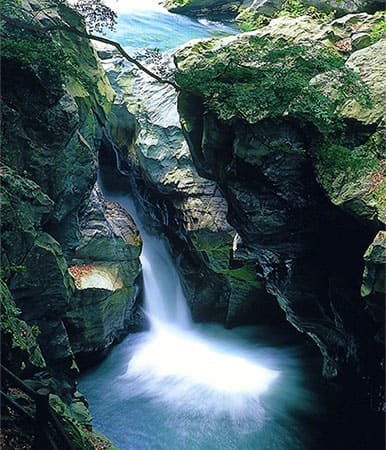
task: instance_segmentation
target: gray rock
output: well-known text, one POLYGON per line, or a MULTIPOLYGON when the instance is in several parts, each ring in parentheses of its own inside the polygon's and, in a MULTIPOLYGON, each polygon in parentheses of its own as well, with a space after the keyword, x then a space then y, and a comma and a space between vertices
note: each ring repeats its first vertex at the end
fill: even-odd
POLYGON ((138 310, 137 299, 140 287, 139 280, 141 269, 139 259, 142 243, 139 233, 131 217, 117 203, 106 201, 96 184, 82 214, 81 227, 81 240, 68 270, 75 282, 76 291, 71 300, 71 304, 66 316, 66 325, 68 330, 72 348, 81 366, 85 366, 101 355, 116 341, 123 337, 130 330, 143 326, 144 319, 142 313, 138 310))

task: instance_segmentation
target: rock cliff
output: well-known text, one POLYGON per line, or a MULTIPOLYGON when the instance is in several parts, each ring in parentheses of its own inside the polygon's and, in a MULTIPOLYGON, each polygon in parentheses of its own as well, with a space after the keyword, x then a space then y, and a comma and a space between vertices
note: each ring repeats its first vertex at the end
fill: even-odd
MULTIPOLYGON (((265 322, 277 316, 279 321, 283 316, 277 310, 274 299, 265 292, 263 283, 256 278, 256 264, 237 263, 234 267, 231 260, 232 247, 236 233, 226 219, 228 206, 216 183, 199 176, 193 162, 179 122, 176 93, 171 86, 159 84, 146 75, 127 65, 118 54, 104 52, 104 68, 117 95, 114 105, 122 123, 127 123, 125 144, 119 148, 110 149, 110 159, 114 163, 118 154, 118 166, 124 173, 136 173, 138 195, 144 209, 156 219, 158 231, 167 235, 180 272, 185 293, 190 304, 193 316, 197 320, 220 320, 229 326, 251 322, 265 322)), ((170 56, 148 51, 140 57, 155 71, 162 70, 163 76, 169 76, 173 65, 170 56)), ((108 151, 106 147, 105 163, 108 164, 108 151)))
POLYGON ((345 16, 329 24, 321 24, 308 17, 275 19, 258 31, 220 40, 206 40, 188 45, 174 55, 178 71, 176 78, 183 90, 179 97, 181 123, 199 174, 217 182, 229 206, 228 220, 238 233, 233 246, 232 261, 257 264, 261 269, 269 292, 275 295, 287 318, 297 329, 308 334, 318 345, 324 357, 324 373, 327 377, 372 379, 369 388, 377 399, 381 385, 383 349, 378 343, 382 326, 371 320, 365 310, 378 302, 382 275, 378 268, 385 251, 379 235, 366 253, 366 273, 361 292, 364 253, 385 220, 385 147, 382 126, 384 91, 380 86, 385 68, 385 39, 378 40, 372 31, 381 18, 362 14, 345 16))
MULTIPOLYGON (((41 32, 45 27, 67 25, 76 30, 84 30, 84 24, 79 14, 61 2, 31 1, 5 2, 2 14, 2 163, 1 170, 2 196, 1 247, 2 278, 8 287, 3 289, 6 293, 7 309, 15 312, 14 329, 2 327, 3 359, 22 378, 39 377, 50 378, 49 387, 52 394, 58 395, 55 405, 70 417, 70 405, 78 400, 74 397, 76 378, 79 372, 75 359, 81 355, 102 353, 137 322, 135 301, 140 270, 139 256, 141 240, 131 218, 116 206, 105 201, 95 187, 98 153, 110 114, 114 94, 93 48, 88 40, 66 31, 41 32), (85 285, 75 275, 75 266, 100 267, 85 285), (17 336, 21 329, 23 336, 36 336, 27 347, 17 336), (17 345, 27 356, 17 359, 17 345), (110 282, 109 286, 98 284, 101 279, 110 282), (28 28, 30 23, 34 23, 35 31, 28 28)), ((90 448, 88 444, 82 443, 79 448, 90 448)))
POLYGON ((298 1, 272 0, 241 0, 237 1, 227 0, 167 0, 163 2, 171 12, 189 15, 197 17, 204 17, 213 19, 226 18, 231 19, 236 17, 240 18, 246 13, 252 13, 258 15, 273 16, 283 9, 283 7, 298 9, 305 7, 313 7, 323 11, 329 11, 334 10, 340 15, 358 12, 375 12, 384 8, 384 2, 381 0, 302 0, 298 1))

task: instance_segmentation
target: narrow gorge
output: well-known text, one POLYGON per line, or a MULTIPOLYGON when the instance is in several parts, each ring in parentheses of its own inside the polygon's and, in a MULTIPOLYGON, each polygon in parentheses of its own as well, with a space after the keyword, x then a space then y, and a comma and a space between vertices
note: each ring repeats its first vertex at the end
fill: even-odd
POLYGON ((386 232, 386 140, 384 123, 386 54, 385 15, 380 1, 276 1, 238 2, 207 0, 122 2, 82 1, 72 4, 59 0, 2 0, 2 70, 1 255, 2 443, 4 449, 235 450, 379 450, 384 448, 384 355, 386 232), (43 391, 53 418, 45 422, 37 404, 43 391), (116 27, 102 29, 116 20, 116 27))

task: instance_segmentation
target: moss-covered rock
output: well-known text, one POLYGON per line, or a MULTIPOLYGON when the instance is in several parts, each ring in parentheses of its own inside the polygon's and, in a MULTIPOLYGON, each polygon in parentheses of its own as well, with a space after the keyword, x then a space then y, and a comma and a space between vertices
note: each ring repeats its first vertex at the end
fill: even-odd
MULTIPOLYGON (((5 19, 2 35, 3 48, 2 59, 3 161, 21 175, 26 176, 37 183, 41 188, 55 203, 49 220, 55 237, 69 250, 76 245, 76 221, 74 217, 82 202, 85 194, 94 183, 96 174, 97 150, 101 140, 103 125, 110 111, 113 93, 102 68, 89 41, 72 33, 60 32, 50 34, 21 30, 16 26, 7 24, 5 19)), ((35 16, 36 27, 59 24, 64 21, 75 28, 83 27, 81 16, 60 2, 55 3, 42 1, 38 4, 32 0, 19 5, 21 20, 30 21, 36 7, 45 12, 35 16)), ((5 18, 16 14, 8 5, 3 11, 5 18)))
POLYGON ((72 403, 68 405, 63 402, 59 396, 51 394, 49 400, 50 405, 60 417, 66 432, 70 438, 71 442, 75 449, 80 450, 93 450, 97 448, 103 448, 107 450, 117 450, 109 440, 99 433, 92 431, 91 424, 91 418, 88 411, 83 402, 85 401, 81 395, 77 395, 72 403))
POLYGON ((42 192, 41 188, 34 182, 19 175, 10 168, 3 167, 1 175, 2 185, 2 261, 3 273, 16 302, 21 311, 21 317, 32 325, 38 325, 40 332, 38 339, 47 361, 57 363, 62 360, 68 360, 67 369, 70 369, 72 354, 65 329, 61 320, 69 304, 72 286, 61 247, 53 237, 42 230, 53 210, 54 205, 52 200, 42 192))
POLYGON ((166 8, 171 12, 198 17, 205 17, 214 19, 225 18, 232 18, 236 16, 239 8, 249 5, 252 2, 248 0, 167 0, 163 2, 166 8))
POLYGON ((2 357, 2 363, 20 375, 23 371, 30 373, 34 370, 46 368, 46 364, 38 344, 36 338, 40 331, 37 325, 29 326, 26 322, 19 319, 20 311, 17 307, 8 288, 4 282, 0 279, 1 316, 1 335, 2 357))
MULTIPOLYGON (((176 53, 177 81, 182 89, 178 100, 182 127, 199 174, 217 182, 228 203, 228 220, 238 233, 233 245, 231 267, 257 267, 269 292, 275 295, 288 320, 299 330, 308 333, 319 347, 324 358, 324 374, 328 377, 355 377, 358 372, 379 387, 382 349, 374 339, 374 323, 367 314, 360 293, 364 253, 384 219, 384 139, 381 104, 384 100, 381 74, 386 68, 385 52, 374 52, 385 44, 375 36, 382 17, 361 14, 346 16, 329 23, 322 23, 310 17, 280 17, 256 31, 222 39, 210 39, 191 43, 176 53), (370 351, 376 356, 371 360, 366 356, 370 351), (372 39, 363 39, 364 33, 372 39)), ((372 391, 377 403, 379 390, 372 391)))
POLYGON ((140 286, 139 277, 141 270, 139 259, 142 243, 139 233, 131 217, 118 204, 105 199, 96 184, 82 214, 81 227, 81 239, 69 268, 69 272, 74 280, 76 288, 69 310, 66 315, 66 325, 70 336, 71 346, 81 365, 89 364, 95 358, 102 354, 118 339, 125 335, 129 329, 138 328, 143 322, 143 318, 136 304, 140 286))
POLYGON ((96 180, 97 157, 104 127, 109 115, 114 94, 89 41, 74 34, 58 31, 50 33, 29 30, 28 24, 43 28, 47 26, 67 24, 76 29, 85 30, 82 17, 61 1, 27 0, 22 2, 3 2, 1 39, 2 43, 2 162, 2 239, 2 272, 20 313, 20 318, 8 318, 16 311, 3 291, 6 303, 4 310, 9 316, 2 325, 6 338, 1 340, 8 345, 3 359, 16 367, 21 352, 29 357, 29 363, 22 360, 29 374, 35 375, 44 365, 47 386, 68 403, 74 391, 75 379, 79 372, 68 337, 64 316, 70 307, 75 285, 68 271, 68 261, 79 242, 79 214, 96 180), (10 326, 21 329, 21 335, 6 333, 10 326), (36 340, 40 345, 46 366, 35 346, 36 340), (29 338, 29 343, 25 348, 22 339, 29 338), (14 19, 20 22, 20 26, 10 22, 14 19))
POLYGON ((326 13, 334 13, 338 15, 345 15, 350 13, 382 11, 382 0, 301 0, 297 1, 273 0, 266 0, 259 2, 254 2, 246 8, 242 8, 237 20, 243 20, 243 16, 249 15, 250 17, 264 16, 272 17, 278 15, 299 15, 307 11, 314 13, 317 16, 326 13))

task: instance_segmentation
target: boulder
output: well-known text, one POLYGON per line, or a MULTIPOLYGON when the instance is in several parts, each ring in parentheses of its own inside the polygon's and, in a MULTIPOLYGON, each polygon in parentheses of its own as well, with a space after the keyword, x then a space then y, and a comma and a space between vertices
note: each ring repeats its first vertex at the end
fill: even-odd
POLYGON ((255 264, 268 290, 276 297, 287 318, 299 331, 307 333, 319 347, 324 359, 323 374, 331 378, 355 378, 357 373, 371 381, 367 388, 378 402, 380 373, 383 349, 374 339, 374 322, 367 313, 360 295, 364 253, 384 220, 384 137, 381 124, 384 95, 380 88, 381 73, 386 68, 382 38, 373 37, 381 18, 365 14, 347 16, 329 23, 322 24, 308 17, 280 17, 256 31, 222 39, 212 39, 189 43, 175 54, 176 80, 182 89, 178 100, 182 127, 199 174, 216 182, 228 203, 228 220, 237 232, 232 251, 232 264, 255 264), (357 50, 355 43, 363 33, 373 36, 370 45, 357 50), (371 351, 374 357, 371 361, 367 356, 371 351))
POLYGON ((81 239, 68 270, 75 284, 75 293, 72 298, 70 307, 65 319, 70 338, 72 348, 81 367, 88 365, 101 357, 112 344, 123 337, 130 330, 143 326, 144 319, 141 312, 137 309, 137 300, 140 287, 139 283, 141 270, 139 259, 142 243, 139 233, 131 217, 118 204, 105 199, 97 185, 95 185, 88 202, 82 214, 81 227, 81 239))
MULTIPOLYGON (((195 319, 206 320, 221 320, 231 326, 245 321, 264 320, 264 314, 250 314, 258 304, 266 303, 267 295, 262 284, 257 282, 252 274, 255 269, 249 265, 247 277, 243 278, 244 272, 240 267, 234 275, 231 259, 234 231, 227 221, 227 204, 216 184, 199 176, 193 162, 179 122, 176 93, 170 85, 161 85, 123 62, 118 55, 104 62, 109 79, 117 94, 116 102, 135 116, 138 123, 138 133, 126 164, 137 170, 141 201, 150 214, 158 220, 160 231, 165 232, 168 237, 182 277, 182 283, 195 319), (232 313, 227 312, 232 305, 232 313)), ((168 76, 172 66, 170 57, 148 52, 141 56, 154 71, 163 70, 163 77, 168 76)), ((123 164, 118 161, 118 168, 123 164)))

